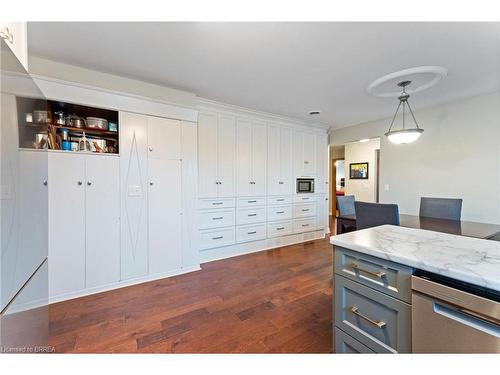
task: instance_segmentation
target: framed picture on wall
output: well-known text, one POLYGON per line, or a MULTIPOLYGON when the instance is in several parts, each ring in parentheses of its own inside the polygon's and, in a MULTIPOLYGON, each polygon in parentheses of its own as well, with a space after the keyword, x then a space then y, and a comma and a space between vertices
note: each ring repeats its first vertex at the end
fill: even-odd
POLYGON ((352 179, 368 179, 368 162, 364 162, 362 163, 350 163, 349 166, 349 178, 352 179))

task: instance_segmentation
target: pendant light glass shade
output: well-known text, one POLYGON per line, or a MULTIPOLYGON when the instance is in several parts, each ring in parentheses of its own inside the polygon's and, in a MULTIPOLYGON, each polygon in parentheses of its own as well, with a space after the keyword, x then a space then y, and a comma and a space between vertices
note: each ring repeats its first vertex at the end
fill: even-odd
POLYGON ((403 90, 402 94, 398 97, 399 103, 390 125, 390 127, 387 133, 385 133, 390 142, 397 144, 406 144, 411 143, 417 140, 423 132, 424 130, 419 127, 412 110, 409 104, 408 100, 410 96, 405 89, 412 81, 404 81, 397 84, 404 89, 403 90), (402 129, 398 130, 392 130, 395 120, 399 111, 402 106, 402 129), (412 118, 416 128, 406 128, 405 118, 406 114, 406 107, 408 107, 410 113, 412 118))

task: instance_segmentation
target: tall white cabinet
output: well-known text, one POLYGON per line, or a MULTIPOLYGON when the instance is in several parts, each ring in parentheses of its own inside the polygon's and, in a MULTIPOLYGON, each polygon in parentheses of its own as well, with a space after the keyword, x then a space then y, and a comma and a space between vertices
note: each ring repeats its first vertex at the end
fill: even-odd
POLYGON ((235 195, 235 163, 236 117, 228 115, 221 115, 213 113, 204 112, 199 115, 198 122, 199 178, 199 198, 231 197, 235 195))
POLYGON ((267 187, 268 191, 268 195, 292 195, 294 186, 292 168, 292 129, 274 124, 270 124, 268 130, 268 183, 267 187))

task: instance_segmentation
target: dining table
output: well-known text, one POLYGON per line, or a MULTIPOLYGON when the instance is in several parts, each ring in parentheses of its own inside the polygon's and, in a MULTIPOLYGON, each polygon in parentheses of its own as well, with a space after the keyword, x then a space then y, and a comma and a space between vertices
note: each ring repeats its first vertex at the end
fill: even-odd
MULTIPOLYGON (((500 240, 500 224, 495 224, 465 221, 461 221, 446 219, 426 217, 416 215, 400 214, 400 226, 411 228, 428 230, 477 238, 486 239, 495 239, 500 240)), ((356 221, 356 214, 346 215, 337 217, 337 234, 342 234, 343 228, 348 227, 354 228, 356 221)))

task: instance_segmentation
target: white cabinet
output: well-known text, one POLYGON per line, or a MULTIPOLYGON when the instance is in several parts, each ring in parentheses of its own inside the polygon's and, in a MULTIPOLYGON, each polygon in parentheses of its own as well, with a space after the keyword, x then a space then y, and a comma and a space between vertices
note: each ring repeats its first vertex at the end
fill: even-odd
POLYGON ((327 135, 316 135, 316 171, 315 192, 317 193, 324 194, 328 193, 328 183, 329 179, 328 166, 328 144, 327 135))
POLYGON ((293 172, 295 177, 314 177, 316 174, 316 134, 310 133, 303 131, 294 131, 293 136, 293 172))
POLYGON ((149 273, 152 274, 170 271, 181 268, 182 232, 182 213, 181 186, 180 182, 181 178, 181 160, 157 159, 149 158, 149 188, 148 195, 149 207, 148 211, 149 215, 149 273))
POLYGON ((119 158, 114 156, 104 156, 90 155, 85 158, 86 169, 85 203, 86 261, 86 288, 104 285, 119 281, 120 277, 120 227, 119 218, 120 214, 119 199, 119 158))
POLYGON ((199 115, 198 147, 199 157, 199 198, 230 197, 235 196, 235 165, 236 121, 233 116, 202 112, 199 115))
POLYGON ((179 120, 175 120, 151 116, 148 116, 148 147, 149 157, 160 159, 181 159, 181 123, 179 120))
POLYGON ((265 123, 242 118, 238 118, 237 126, 236 147, 237 153, 236 157, 237 173, 237 196, 257 196, 266 194, 267 149, 267 127, 265 123))
POLYGON ((270 125, 268 129, 268 195, 277 195, 292 194, 294 185, 293 181, 292 164, 292 129, 281 127, 278 125, 270 125))
POLYGON ((5 42, 12 50, 18 59, 23 65, 26 70, 28 70, 28 64, 27 41, 27 22, 5 22, 1 21, 0 24, 0 36, 5 42))
POLYGON ((119 223, 119 178, 118 173, 119 162, 117 157, 55 152, 49 154, 49 259, 50 263, 49 282, 50 297, 120 281, 119 223))
POLYGON ((326 194, 317 196, 317 203, 316 201, 317 207, 316 211, 317 213, 317 229, 326 231, 324 232, 329 234, 329 207, 328 196, 326 194))
POLYGON ((128 279, 146 275, 148 271, 148 238, 147 191, 148 177, 147 173, 148 147, 148 116, 124 112, 119 112, 120 130, 120 165, 121 225, 121 279, 128 279))

